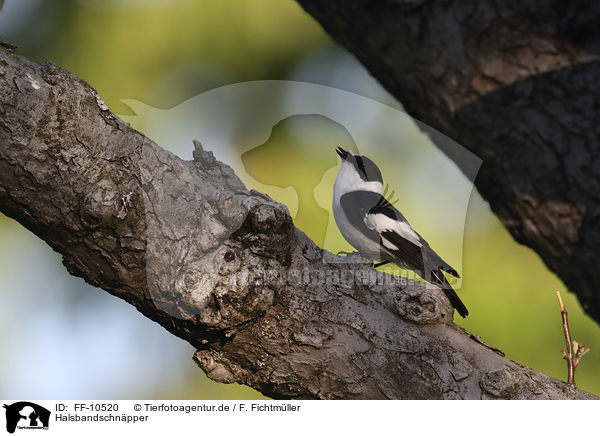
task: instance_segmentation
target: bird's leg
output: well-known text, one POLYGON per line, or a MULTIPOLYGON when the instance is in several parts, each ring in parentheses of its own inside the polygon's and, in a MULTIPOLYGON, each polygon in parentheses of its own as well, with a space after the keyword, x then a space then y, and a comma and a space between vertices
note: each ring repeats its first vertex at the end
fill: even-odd
POLYGON ((374 264, 374 268, 378 268, 379 267, 387 264, 391 262, 391 261, 387 260, 389 261, 385 261, 374 264))

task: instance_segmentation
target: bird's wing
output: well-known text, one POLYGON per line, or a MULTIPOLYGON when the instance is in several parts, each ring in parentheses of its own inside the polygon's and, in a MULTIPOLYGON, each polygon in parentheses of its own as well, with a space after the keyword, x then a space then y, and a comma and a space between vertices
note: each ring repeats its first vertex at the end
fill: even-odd
MULTIPOLYGON (((372 239, 378 241, 384 251, 389 253, 407 267, 421 272, 442 270, 458 278, 459 274, 438 255, 429 245, 411 226, 403 214, 381 195, 370 191, 355 191, 342 196, 341 200, 342 206, 351 223, 372 239)), ((382 254, 382 258, 388 257, 382 254)))
MULTIPOLYGON (((392 261, 402 267, 412 269, 420 275, 423 275, 425 268, 425 264, 423 254, 422 247, 416 245, 393 230, 388 230, 381 232, 381 244, 384 249, 393 256, 392 261)), ((387 257, 382 255, 382 259, 387 257)))
POLYGON ((420 248, 424 245, 420 235, 414 231, 406 219, 394 206, 381 196, 380 200, 365 214, 365 222, 368 227, 380 233, 390 231, 397 233, 397 234, 420 248))
POLYGON ((367 227, 365 220, 365 216, 371 209, 377 205, 382 195, 369 191, 351 191, 341 196, 340 200, 340 204, 345 215, 349 222, 369 239, 375 242, 379 242, 380 236, 374 229, 367 227))
POLYGON ((340 200, 343 211, 351 224, 368 238, 380 245, 380 258, 391 260, 399 265, 419 271, 424 271, 424 267, 421 238, 411 227, 402 214, 381 195, 370 191, 353 191, 342 196, 340 200))
POLYGON ((428 247, 418 234, 414 231, 408 222, 397 209, 390 204, 383 201, 368 212, 365 217, 365 222, 367 226, 379 233, 381 240, 381 245, 397 259, 400 260, 399 265, 410 268, 421 273, 424 272, 425 267, 424 258, 424 252, 428 247))

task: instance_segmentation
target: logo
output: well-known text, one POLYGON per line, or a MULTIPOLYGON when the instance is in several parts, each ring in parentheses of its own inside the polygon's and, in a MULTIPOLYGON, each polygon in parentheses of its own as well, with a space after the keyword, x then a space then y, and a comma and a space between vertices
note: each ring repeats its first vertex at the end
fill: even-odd
MULTIPOLYGON (((135 115, 121 115, 123 119, 180 157, 212 170, 218 167, 215 158, 231 167, 221 170, 250 189, 255 189, 288 206, 294 225, 325 251, 321 257, 323 267, 308 276, 301 270, 258 270, 251 266, 232 269, 233 251, 225 255, 214 249, 235 235, 246 223, 252 204, 241 196, 210 195, 199 203, 181 195, 189 182, 171 178, 167 184, 155 187, 156 181, 163 180, 154 153, 142 153, 137 161, 144 189, 143 199, 133 197, 123 190, 119 215, 124 216, 135 201, 143 201, 145 209, 154 211, 146 215, 147 239, 145 255, 149 295, 160 310, 182 319, 201 313, 214 302, 212 289, 229 279, 228 286, 245 289, 249 283, 284 280, 299 284, 305 280, 336 281, 336 269, 327 265, 351 260, 330 253, 354 251, 339 230, 332 209, 333 187, 342 162, 334 147, 369 156, 378 166, 384 176, 383 194, 390 201, 401 198, 399 207, 424 235, 438 235, 436 243, 448 247, 443 254, 459 272, 467 208, 481 159, 452 140, 393 106, 336 88, 306 82, 270 80, 236 83, 206 91, 168 110, 158 109, 133 100, 122 100, 135 115), (183 221, 209 223, 213 232, 198 234, 195 261, 182 264, 179 256, 165 256, 165 245, 174 253, 189 253, 189 238, 170 239, 164 230, 177 231, 183 221), (224 203, 227 216, 220 216, 217 203, 224 203), (393 188, 402 190, 394 197, 393 188), (199 139, 192 147, 191 138, 199 139), (215 153, 205 155, 203 149, 215 153), (443 212, 444 220, 437 219, 443 212)), ((400 279, 417 278, 418 272, 401 270, 390 265, 376 272, 365 258, 364 270, 344 280, 358 280, 365 284, 388 277, 387 272, 400 279)), ((271 297, 267 291, 259 300, 268 303, 271 297)), ((450 282, 455 289, 461 286, 458 278, 450 282)))
POLYGON ((48 429, 49 421, 51 412, 45 408, 34 403, 22 401, 23 402, 17 402, 10 405, 2 405, 6 410, 6 428, 9 433, 14 433, 16 429, 48 429))

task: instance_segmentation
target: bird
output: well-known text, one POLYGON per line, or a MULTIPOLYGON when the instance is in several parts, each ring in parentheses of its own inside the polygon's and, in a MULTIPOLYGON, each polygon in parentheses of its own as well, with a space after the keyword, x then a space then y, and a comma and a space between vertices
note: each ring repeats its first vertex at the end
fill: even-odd
POLYGON ((357 250, 359 254, 376 262, 375 268, 388 263, 393 263, 402 268, 412 270, 427 281, 440 287, 452 305, 463 318, 467 316, 469 312, 444 275, 444 272, 460 279, 458 272, 444 261, 412 227, 403 215, 385 196, 381 171, 373 161, 364 155, 354 154, 338 146, 336 151, 342 161, 341 167, 334 182, 332 208, 335 221, 344 239, 357 250))

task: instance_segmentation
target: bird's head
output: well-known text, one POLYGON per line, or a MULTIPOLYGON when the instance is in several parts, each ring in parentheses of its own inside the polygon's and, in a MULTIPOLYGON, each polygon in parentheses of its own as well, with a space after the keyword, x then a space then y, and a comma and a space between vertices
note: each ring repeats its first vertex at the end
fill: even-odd
POLYGON ((376 164, 372 160, 365 156, 358 154, 354 154, 339 147, 335 150, 342 160, 342 168, 340 172, 348 173, 348 177, 352 177, 352 173, 364 182, 378 182, 382 185, 382 176, 380 171, 376 164))

